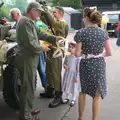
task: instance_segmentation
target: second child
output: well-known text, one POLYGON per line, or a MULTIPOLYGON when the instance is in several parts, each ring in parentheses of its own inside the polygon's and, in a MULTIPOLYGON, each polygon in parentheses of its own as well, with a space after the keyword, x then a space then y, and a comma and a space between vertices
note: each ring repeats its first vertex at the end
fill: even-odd
POLYGON ((67 103, 70 102, 70 106, 74 106, 76 102, 77 95, 80 81, 79 72, 80 57, 76 57, 75 54, 75 49, 76 43, 74 42, 70 42, 69 44, 68 51, 70 54, 71 55, 66 55, 64 63, 64 67, 65 71, 64 74, 62 87, 62 91, 65 96, 63 99, 63 103, 67 103), (70 100, 70 95, 72 95, 72 96, 70 100))

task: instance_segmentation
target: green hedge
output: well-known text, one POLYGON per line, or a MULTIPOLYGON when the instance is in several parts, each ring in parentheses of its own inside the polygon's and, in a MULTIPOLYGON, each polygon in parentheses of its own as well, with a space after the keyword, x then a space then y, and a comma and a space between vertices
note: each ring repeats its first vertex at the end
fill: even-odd
POLYGON ((0 18, 4 18, 5 17, 9 18, 9 12, 10 8, 8 7, 2 7, 0 13, 0 18))

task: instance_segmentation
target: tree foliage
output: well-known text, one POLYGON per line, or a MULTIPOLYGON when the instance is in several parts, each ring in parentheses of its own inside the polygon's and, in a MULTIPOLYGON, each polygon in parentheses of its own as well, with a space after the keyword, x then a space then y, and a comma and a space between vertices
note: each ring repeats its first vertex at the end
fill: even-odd
POLYGON ((28 6, 27 0, 16 0, 15 5, 15 6, 21 10, 22 13, 26 8, 27 4, 28 6))
POLYGON ((18 8, 22 11, 20 12, 24 12, 25 9, 27 5, 28 5, 27 0, 4 0, 4 4, 5 3, 2 7, 0 13, 0 17, 2 18, 6 17, 10 19, 9 13, 10 9, 16 7, 14 8, 18 8))
POLYGON ((9 8, 5 7, 2 7, 1 11, 0 12, 0 18, 2 18, 7 17, 8 19, 9 15, 9 8))
POLYGON ((76 9, 82 9, 82 0, 53 0, 53 5, 57 6, 55 5, 57 5, 65 7, 72 7, 76 9))

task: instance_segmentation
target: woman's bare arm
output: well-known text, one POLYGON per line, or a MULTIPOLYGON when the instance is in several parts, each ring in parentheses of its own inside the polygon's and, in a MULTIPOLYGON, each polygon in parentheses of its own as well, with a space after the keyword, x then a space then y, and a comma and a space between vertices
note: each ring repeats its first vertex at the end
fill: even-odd
POLYGON ((76 49, 75 53, 76 57, 80 57, 82 54, 82 43, 80 42, 81 43, 76 43, 76 49))
POLYGON ((106 40, 105 43, 105 50, 103 54, 104 57, 112 56, 112 52, 111 41, 110 40, 106 40))

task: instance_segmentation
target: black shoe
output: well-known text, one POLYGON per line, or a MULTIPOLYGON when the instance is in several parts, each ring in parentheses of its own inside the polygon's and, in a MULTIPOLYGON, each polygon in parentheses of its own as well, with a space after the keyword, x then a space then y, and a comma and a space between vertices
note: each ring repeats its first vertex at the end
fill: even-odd
POLYGON ((54 98, 54 88, 51 88, 49 85, 45 91, 45 93, 40 93, 40 97, 45 98, 54 98))
POLYGON ((59 97, 55 97, 53 101, 49 104, 49 108, 54 108, 62 104, 63 104, 62 97, 60 95, 59 97))

